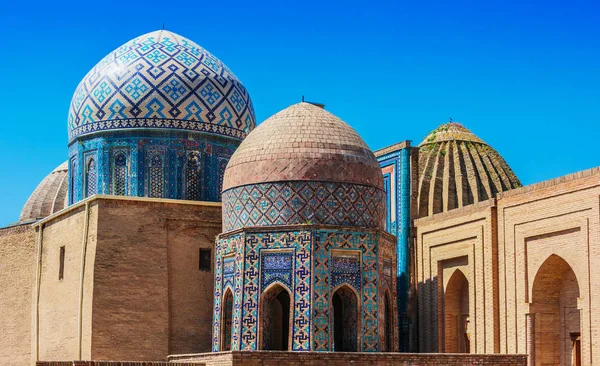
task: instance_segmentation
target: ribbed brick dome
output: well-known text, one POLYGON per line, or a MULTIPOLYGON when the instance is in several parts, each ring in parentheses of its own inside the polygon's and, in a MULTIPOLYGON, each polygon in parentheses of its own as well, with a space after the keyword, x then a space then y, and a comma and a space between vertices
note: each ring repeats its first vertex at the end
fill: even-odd
POLYGON ((20 221, 26 221, 44 218, 68 206, 68 162, 64 162, 43 179, 30 196, 22 210, 20 217, 20 221))
POLYGON ((446 211, 492 198, 499 192, 510 190, 521 186, 520 182, 503 158, 492 148, 466 128, 460 124, 452 122, 442 125, 430 133, 419 146, 418 212, 420 217, 446 211))
POLYGON ((320 107, 304 102, 289 107, 267 119, 249 134, 232 156, 225 171, 222 197, 223 207, 223 228, 225 232, 244 227, 313 224, 383 228, 385 223, 385 203, 382 172, 374 155, 354 129, 337 117, 320 107))
POLYGON ((224 176, 223 190, 248 184, 281 181, 323 181, 352 183, 383 188, 383 179, 379 165, 373 153, 354 129, 333 114, 313 104, 303 102, 291 106, 270 117, 258 126, 241 144, 229 161, 224 176))

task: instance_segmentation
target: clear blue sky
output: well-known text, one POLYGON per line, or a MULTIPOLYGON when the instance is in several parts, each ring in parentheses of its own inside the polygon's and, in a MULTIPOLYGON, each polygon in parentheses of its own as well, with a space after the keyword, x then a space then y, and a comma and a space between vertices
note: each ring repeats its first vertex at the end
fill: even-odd
POLYGON ((598 1, 475 1, 471 2, 391 1, 204 1, 123 1, 102 3, 86 2, 34 1, 1 1, 0 22, 4 30, 0 60, 1 79, 0 100, 0 153, 3 170, 0 182, 0 226, 16 221, 26 199, 43 177, 67 158, 67 113, 71 96, 81 78, 105 55, 134 37, 163 27, 196 41, 226 63, 249 89, 259 121, 305 97, 309 100, 326 103, 326 108, 354 126, 373 150, 407 138, 417 144, 431 130, 452 116, 500 152, 525 185, 600 165, 598 142, 600 127, 600 6, 598 1))

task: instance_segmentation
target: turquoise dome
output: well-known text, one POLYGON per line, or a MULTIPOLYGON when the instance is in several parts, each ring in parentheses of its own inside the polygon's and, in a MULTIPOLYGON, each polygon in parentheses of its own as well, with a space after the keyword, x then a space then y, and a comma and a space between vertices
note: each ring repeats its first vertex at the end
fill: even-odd
POLYGON ((166 30, 158 30, 131 40, 106 56, 84 77, 75 91, 71 104, 68 119, 69 143, 80 136, 106 131, 140 129, 193 131, 224 136, 241 140, 255 127, 255 116, 250 96, 239 80, 220 60, 192 41, 166 30))

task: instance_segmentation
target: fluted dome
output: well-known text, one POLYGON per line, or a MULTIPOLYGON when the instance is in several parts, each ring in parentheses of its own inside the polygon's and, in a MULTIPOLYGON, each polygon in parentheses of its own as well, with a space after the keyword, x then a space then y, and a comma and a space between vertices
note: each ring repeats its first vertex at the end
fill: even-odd
POLYGON ((28 199, 21 212, 19 221, 26 221, 44 218, 68 206, 68 162, 64 162, 43 179, 28 199))
POLYGON ((197 44, 172 32, 160 30, 143 35, 128 42, 106 56, 84 77, 74 93, 68 117, 69 142, 81 135, 107 130, 138 129, 171 129, 203 132, 241 139, 255 127, 255 118, 251 100, 245 88, 231 71, 219 60, 197 44))
POLYGON ((492 148, 459 123, 450 122, 442 125, 433 131, 423 140, 419 146, 418 212, 420 217, 426 216, 486 200, 492 198, 499 192, 510 190, 521 186, 520 182, 503 158, 492 148))
POLYGON ((223 193, 224 232, 246 226, 262 226, 319 223, 335 225, 374 227, 383 227, 385 218, 382 174, 375 156, 355 130, 336 116, 315 105, 303 102, 289 107, 270 117, 249 134, 230 159, 224 174, 223 193))

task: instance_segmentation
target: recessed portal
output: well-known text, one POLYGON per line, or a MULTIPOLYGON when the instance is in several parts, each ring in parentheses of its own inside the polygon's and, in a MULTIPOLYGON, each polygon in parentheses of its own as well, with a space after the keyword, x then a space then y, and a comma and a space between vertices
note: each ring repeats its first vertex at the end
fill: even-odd
POLYGON ((444 352, 451 353, 470 353, 469 318, 469 283, 463 272, 457 269, 452 275, 448 282, 444 296, 444 352))
POLYGON ((540 267, 534 281, 532 291, 532 302, 530 306, 530 311, 535 314, 534 329, 531 329, 535 340, 533 352, 533 365, 581 365, 581 344, 580 311, 577 307, 577 300, 580 295, 578 282, 574 272, 567 262, 557 255, 551 255, 540 267))
POLYGON ((289 350, 290 310, 290 296, 287 290, 278 283, 266 291, 262 297, 261 319, 262 331, 262 350, 289 350))
POLYGON ((334 332, 333 343, 333 351, 344 352, 357 352, 358 305, 356 294, 347 286, 343 286, 336 291, 332 297, 333 319, 333 328, 334 332))
POLYGON ((392 331, 393 333, 392 323, 393 319, 391 298, 388 291, 385 294, 384 306, 385 326, 385 347, 384 351, 391 352, 392 350, 392 331))

